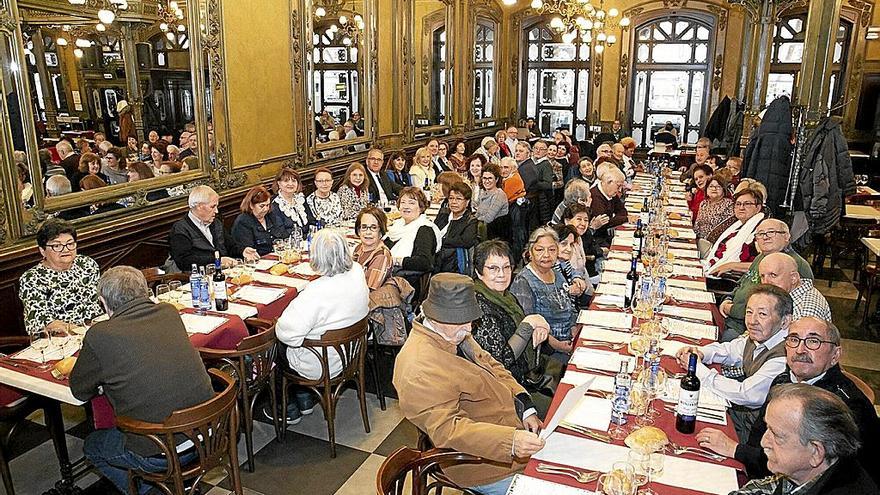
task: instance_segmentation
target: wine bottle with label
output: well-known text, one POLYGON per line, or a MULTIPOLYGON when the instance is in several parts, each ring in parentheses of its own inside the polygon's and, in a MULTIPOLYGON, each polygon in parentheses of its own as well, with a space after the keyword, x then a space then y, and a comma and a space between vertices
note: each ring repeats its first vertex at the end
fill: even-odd
POLYGON ((228 300, 226 280, 226 276, 222 271, 221 260, 219 252, 215 250, 215 271, 213 275, 213 282, 215 307, 217 311, 224 311, 228 310, 228 300))
POLYGON ((644 236, 643 224, 641 219, 638 219, 636 229, 633 235, 632 248, 634 255, 638 257, 641 253, 642 243, 644 236))
POLYGON ((635 294, 637 283, 636 284, 637 276, 637 259, 634 255, 632 258, 630 271, 626 274, 626 287, 624 295, 624 308, 629 308, 631 305, 635 294))
POLYGON ((697 355, 692 352, 689 356, 688 370, 686 376, 681 379, 678 403, 676 410, 676 421, 675 426, 677 431, 687 434, 692 434, 695 430, 701 383, 699 378, 696 375, 697 355))

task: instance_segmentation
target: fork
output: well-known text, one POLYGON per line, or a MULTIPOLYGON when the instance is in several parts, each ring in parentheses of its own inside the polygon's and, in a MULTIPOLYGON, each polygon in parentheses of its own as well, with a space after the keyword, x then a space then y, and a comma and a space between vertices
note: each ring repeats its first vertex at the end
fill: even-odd
POLYGON ((599 341, 587 340, 581 340, 580 343, 582 346, 595 347, 606 347, 612 350, 619 350, 623 348, 625 344, 619 343, 615 343, 599 341))
POLYGON ((537 466, 536 471, 547 474, 564 475, 572 478, 579 482, 585 484, 594 481, 598 478, 599 474, 598 472, 586 471, 580 471, 575 469, 541 463, 537 466))
POLYGON ((710 451, 697 447, 689 447, 680 445, 670 442, 669 446, 675 454, 679 455, 687 453, 700 456, 720 462, 726 459, 725 457, 710 451))

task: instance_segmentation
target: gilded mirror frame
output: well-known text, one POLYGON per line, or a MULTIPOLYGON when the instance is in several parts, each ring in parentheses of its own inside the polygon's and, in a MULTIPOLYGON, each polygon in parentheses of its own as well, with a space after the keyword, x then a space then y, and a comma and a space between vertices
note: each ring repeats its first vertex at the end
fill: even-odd
POLYGON ((445 9, 442 15, 430 15, 417 19, 415 15, 415 7, 417 0, 406 0, 407 28, 406 42, 407 59, 412 77, 410 81, 408 109, 409 115, 406 136, 409 142, 431 136, 440 136, 452 133, 453 121, 454 80, 456 79, 454 60, 448 54, 456 52, 455 10, 460 3, 450 0, 436 0, 445 5, 445 9), (430 80, 426 62, 430 54, 432 30, 426 27, 437 24, 441 21, 445 25, 446 45, 446 76, 444 84, 447 97, 442 111, 446 116, 445 123, 416 127, 417 105, 416 92, 427 86, 430 80), (417 50, 416 35, 416 22, 420 25, 419 33, 421 50, 417 50), (422 70, 418 70, 418 60, 422 60, 422 70))
POLYGON ((292 30, 294 65, 294 94, 299 95, 305 113, 303 122, 295 122, 298 129, 304 127, 304 136, 297 136, 297 142, 304 140, 308 150, 308 163, 331 161, 338 159, 345 161, 356 155, 364 153, 371 145, 377 132, 376 111, 378 107, 378 93, 377 89, 378 75, 377 0, 361 0, 363 12, 357 12, 349 6, 351 2, 344 0, 304 0, 301 22, 296 12, 296 5, 292 19, 292 30), (360 14, 364 22, 361 47, 358 51, 357 64, 359 75, 359 100, 363 109, 360 116, 365 123, 363 136, 348 140, 342 139, 337 142, 318 142, 314 125, 317 105, 313 98, 314 70, 314 58, 315 9, 319 7, 323 7, 329 15, 340 12, 350 15, 360 14), (331 152, 327 157, 321 154, 359 145, 363 148, 334 156, 331 152), (303 33, 302 42, 296 33, 300 27, 303 33), (297 70, 303 71, 301 77, 297 77, 297 70), (302 60, 302 67, 297 67, 298 60, 302 60), (298 52, 302 45, 302 54, 298 52))
MULTIPOLYGON (((147 192, 177 185, 206 183, 218 190, 236 187, 244 182, 244 174, 232 174, 229 163, 228 136, 224 79, 224 58, 222 46, 221 0, 192 0, 186 2, 186 19, 190 40, 189 57, 193 96, 193 114, 199 139, 199 150, 209 150, 206 85, 211 84, 213 136, 213 153, 199 153, 199 168, 172 176, 153 178, 147 184, 139 183, 120 184, 87 192, 72 193, 56 198, 46 198, 41 187, 34 187, 34 206, 26 209, 20 206, 14 174, 11 170, 4 171, 5 192, 3 200, 10 214, 8 219, 0 218, 0 230, 8 224, 8 232, 0 232, 0 243, 33 234, 41 222, 54 212, 127 197, 134 198, 132 206, 117 211, 76 220, 80 223, 97 223, 116 216, 121 212, 130 213, 146 206, 162 205, 179 202, 183 196, 147 201, 147 192)), ((22 40, 22 23, 33 17, 44 23, 59 22, 71 16, 97 16, 97 9, 91 1, 85 6, 72 6, 65 0, 0 0, 0 22, 3 28, 14 28, 16 40, 22 40)), ((38 148, 36 130, 32 124, 24 126, 27 156, 32 183, 42 182, 37 152, 38 148)), ((154 0, 141 1, 129 0, 129 10, 117 17, 121 21, 157 18, 157 4, 154 0)), ((23 71, 16 71, 15 84, 23 89, 19 96, 22 122, 35 122, 29 99, 31 84, 23 71)), ((132 105, 144 105, 138 81, 126 81, 126 90, 132 105)), ((132 64, 137 72, 134 48, 130 43, 123 46, 125 64, 132 64)), ((7 128, 3 134, 3 151, 8 163, 13 163, 7 128)), ((24 67, 24 44, 18 41, 14 53, 15 62, 24 67)), ((8 122, 9 109, 3 106, 4 116, 8 122)))

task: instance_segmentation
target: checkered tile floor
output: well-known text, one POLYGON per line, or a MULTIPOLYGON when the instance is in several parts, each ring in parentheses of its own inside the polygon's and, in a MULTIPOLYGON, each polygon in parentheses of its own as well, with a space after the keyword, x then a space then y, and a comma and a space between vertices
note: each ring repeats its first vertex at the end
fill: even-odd
MULTIPOLYGON (((276 442, 272 426, 258 417, 255 426, 256 472, 250 474, 243 466, 241 471, 245 493, 251 495, 327 495, 340 494, 362 495, 375 493, 375 475, 384 459, 402 445, 416 447, 417 431, 413 425, 404 419, 395 399, 388 399, 387 411, 381 411, 375 395, 367 394, 371 434, 365 434, 355 391, 349 390, 343 394, 337 412, 337 458, 330 457, 326 426, 319 406, 298 425, 289 427, 285 443, 276 442)), ((844 336, 842 364, 869 384, 880 397, 880 324, 863 324, 861 312, 853 309, 857 291, 851 282, 853 273, 847 268, 826 269, 816 280, 816 286, 828 299, 835 321, 844 336)), ((36 495, 50 488, 59 477, 55 455, 47 432, 42 426, 42 418, 37 414, 16 433, 11 442, 11 468, 17 494, 36 495)), ((63 407, 68 445, 72 457, 77 458, 81 453, 82 439, 90 432, 82 408, 63 407)), ((87 495, 112 495, 117 493, 111 484, 90 473, 77 483, 87 495)), ((207 495, 227 495, 229 486, 222 473, 204 480, 202 492, 207 495)), ((239 446, 239 456, 242 463, 246 459, 243 441, 239 446)), ((391 362, 387 362, 385 373, 390 376, 391 362)))

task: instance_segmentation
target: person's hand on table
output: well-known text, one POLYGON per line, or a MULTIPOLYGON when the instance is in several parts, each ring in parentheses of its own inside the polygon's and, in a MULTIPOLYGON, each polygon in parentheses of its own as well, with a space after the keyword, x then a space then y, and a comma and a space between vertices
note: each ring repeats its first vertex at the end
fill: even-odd
POLYGON ((703 357, 703 353, 699 349, 695 347, 690 346, 679 349, 679 350, 676 354, 676 359, 683 368, 687 369, 689 362, 689 354, 692 353, 696 354, 698 358, 698 361, 702 362, 703 357))
POLYGON ((532 414, 525 419, 521 422, 526 430, 536 434, 541 430, 544 426, 543 422, 539 419, 537 414, 532 414))
POLYGON ((54 335, 59 335, 64 336, 68 334, 68 330, 77 325, 61 320, 54 320, 48 324, 44 328, 44 330, 54 335))
POLYGON ((720 430, 713 428, 705 428, 696 434, 696 438, 700 446, 730 458, 734 457, 736 452, 737 442, 720 430))
POLYGON ((724 300, 719 307, 720 312, 724 317, 728 317, 732 308, 733 304, 733 302, 729 300, 724 300))
POLYGON ((578 296, 582 294, 586 289, 586 284, 583 279, 574 278, 568 292, 572 295, 578 296))
POLYGON ((549 335, 549 325, 543 316, 536 314, 532 314, 524 317, 523 321, 531 326, 533 330, 532 335, 533 347, 536 347, 543 342, 546 341, 549 335))
POLYGON ((545 443, 537 434, 526 430, 516 430, 513 437, 514 447, 513 445, 514 456, 521 459, 528 458, 542 449, 545 443))
POLYGON ((224 269, 230 268, 235 266, 237 261, 233 258, 223 256, 225 257, 221 257, 221 267, 224 269))
POLYGON ((260 255, 254 248, 250 247, 245 247, 242 254, 245 260, 250 261, 256 261, 260 259, 260 255))

